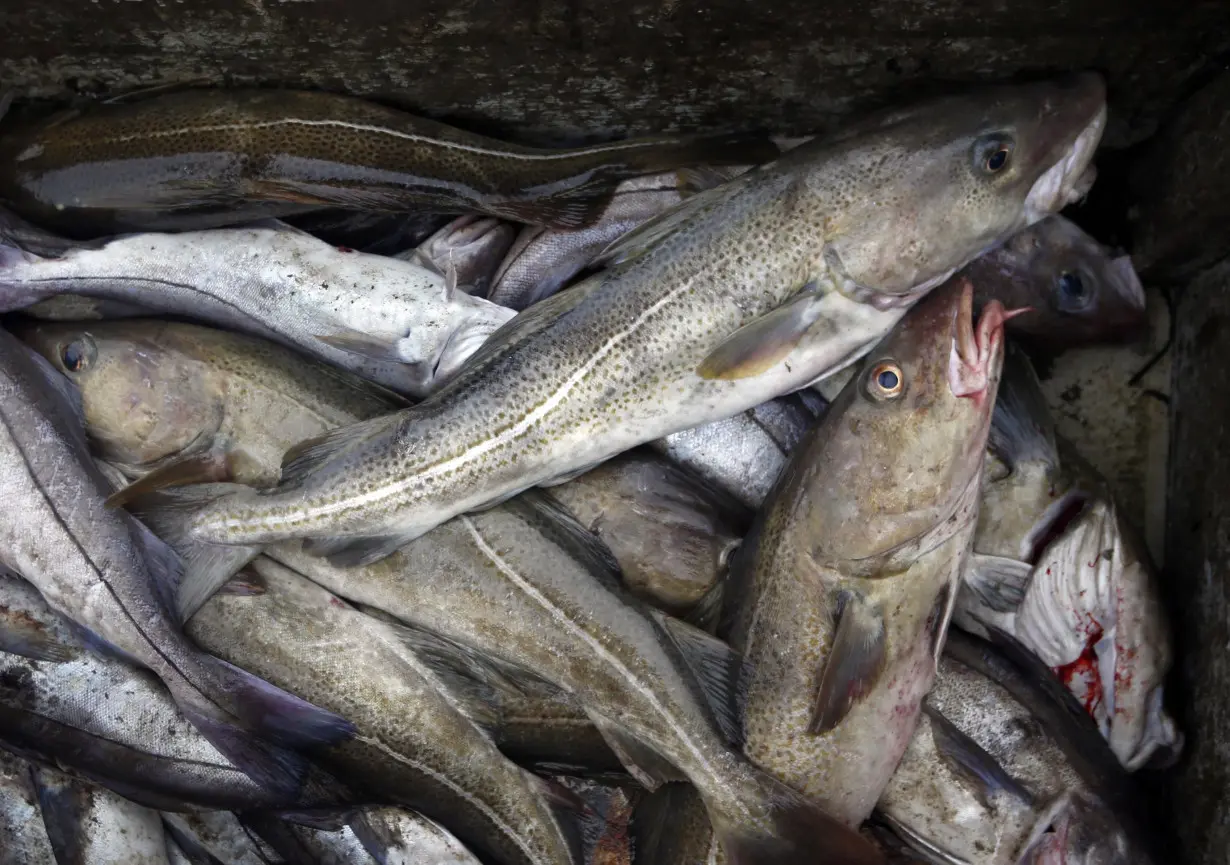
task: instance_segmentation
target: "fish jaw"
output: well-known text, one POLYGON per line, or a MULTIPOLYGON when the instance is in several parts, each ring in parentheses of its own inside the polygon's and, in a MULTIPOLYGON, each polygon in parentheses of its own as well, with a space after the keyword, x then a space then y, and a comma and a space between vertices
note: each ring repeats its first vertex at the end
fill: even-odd
POLYGON ((1083 131, 1077 135, 1066 155, 1059 159, 1036 180, 1026 198, 1024 210, 1026 225, 1031 225, 1081 199, 1087 194, 1092 184, 1089 172, 1091 159, 1099 144, 1106 125, 1107 111, 1104 99, 1105 89, 1102 84, 1102 105, 1083 131))
POLYGON ((982 405, 998 369, 1003 352, 1005 322, 1029 309, 1006 310, 998 300, 992 300, 983 309, 976 326, 973 322, 973 287, 968 281, 964 281, 961 300, 954 317, 953 339, 948 368, 948 384, 955 396, 973 398, 978 405, 982 405))

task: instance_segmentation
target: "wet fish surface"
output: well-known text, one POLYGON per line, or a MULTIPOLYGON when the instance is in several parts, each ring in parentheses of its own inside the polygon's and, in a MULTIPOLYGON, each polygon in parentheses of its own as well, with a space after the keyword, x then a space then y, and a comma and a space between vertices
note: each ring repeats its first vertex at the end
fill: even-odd
POLYGON ((1086 719, 1070 714, 1045 683, 1036 682, 982 640, 955 632, 950 639, 914 738, 877 807, 880 817, 929 862, 978 865, 1040 865, 1052 862, 1153 863, 1147 829, 1138 823, 1141 813, 1118 809, 1119 802, 1130 798, 1139 810, 1139 791, 1117 766, 1116 759, 1086 719), (1085 755, 1084 761, 1073 759, 1073 752, 1085 755))
POLYGON ((972 557, 958 601, 957 620, 966 629, 985 635, 989 625, 1015 636, 1052 667, 1094 719, 1125 766, 1134 770, 1152 762, 1161 766, 1176 760, 1184 739, 1164 703, 1164 682, 1173 662, 1173 638, 1160 593, 1159 578, 1140 537, 1119 512, 1106 483, 1055 430, 1036 376, 1024 352, 1009 351, 1002 394, 993 419, 990 467, 983 494, 984 504, 972 557))
POLYGON ((506 865, 573 865, 580 862, 574 815, 558 803, 545 783, 507 761, 473 719, 485 719, 489 711, 479 689, 447 671, 433 670, 393 626, 371 619, 316 584, 263 557, 250 564, 266 591, 258 595, 216 595, 188 622, 188 631, 197 642, 236 664, 266 676, 281 685, 346 715, 358 727, 355 738, 318 758, 344 780, 351 779, 376 801, 400 802, 446 823, 465 843, 506 865))
POLYGON ((296 450, 274 491, 236 493, 199 505, 185 531, 198 543, 249 545, 294 538, 313 538, 313 549, 342 563, 373 562, 454 515, 492 504, 533 486, 560 482, 632 446, 745 410, 852 362, 876 343, 920 295, 991 245, 1068 203, 1084 173, 1105 121, 1104 86, 1097 75, 1084 76, 942 100, 868 132, 804 145, 768 164, 691 199, 626 236, 605 255, 606 270, 526 311, 488 342, 449 386, 406 412, 331 433, 296 450), (891 219, 874 201, 909 201, 910 219, 891 219))
POLYGON ((239 89, 189 89, 143 99, 64 112, 43 122, 6 130, 0 145, 0 196, 34 219, 103 230, 207 227, 328 207, 376 211, 477 212, 528 223, 567 229, 581 228, 600 218, 616 185, 623 179, 692 165, 756 163, 774 158, 779 151, 769 140, 743 135, 643 138, 566 150, 544 150, 498 141, 354 97, 307 91, 239 89))
POLYGON ((978 289, 975 299, 977 309, 992 297, 1013 308, 1031 307, 1031 312, 1008 323, 1008 334, 1016 339, 1054 348, 1120 341, 1140 336, 1147 324, 1145 291, 1128 255, 1108 249, 1063 216, 1055 215, 1043 220, 1007 240, 1003 245, 968 264, 964 272, 978 289))
POLYGON ((277 224, 173 234, 144 233, 78 244, 64 241, 5 214, 0 219, 0 310, 12 311, 64 292, 126 302, 164 314, 174 314, 268 338, 354 372, 401 393, 421 397, 449 376, 495 331, 514 315, 511 311, 449 287, 443 275, 417 263, 339 249, 302 232, 277 224))
POLYGON ((797 449, 732 568, 730 641, 744 656, 746 756, 855 827, 868 817, 912 736, 922 700, 930 688, 976 522, 984 451, 1002 362, 1004 309, 997 303, 988 304, 975 326, 970 285, 954 279, 914 308, 884 340, 797 449))
POLYGON ((56 865, 55 856, 44 825, 32 776, 33 766, 25 760, 0 747, 0 865, 56 865))
POLYGON ((349 724, 203 652, 185 639, 171 610, 180 569, 178 557, 141 524, 122 512, 104 507, 110 485, 89 456, 77 401, 63 377, 8 333, 0 331, 0 477, 8 505, 0 525, 0 562, 31 582, 52 608, 76 622, 93 642, 121 652, 154 672, 168 688, 186 717, 229 759, 258 780, 284 792, 301 786, 306 765, 294 750, 309 744, 343 741, 350 733, 349 724))
MULTIPOLYGON (((732 861, 738 863, 809 863, 819 849, 834 863, 877 862, 874 851, 856 836, 744 761, 731 741, 733 696, 729 675, 737 669, 727 647, 704 632, 642 606, 620 588, 615 567, 588 533, 540 494, 527 494, 498 507, 450 521, 384 560, 365 567, 341 568, 304 552, 300 543, 271 546, 269 555, 352 602, 379 607, 395 617, 474 649, 480 655, 534 674, 573 695, 633 776, 649 787, 686 777, 697 785, 732 861)), ((502 666, 488 676, 507 675, 502 666)))
POLYGON ((184 718, 168 691, 150 673, 118 658, 90 650, 73 625, 50 608, 35 588, 14 574, 0 573, 0 736, 0 740, 44 762, 105 785, 151 808, 308 809, 342 804, 334 780, 313 768, 299 793, 288 795, 262 787, 224 756, 184 718))
POLYGON ((69 777, 51 768, 41 766, 34 769, 33 776, 46 829, 58 862, 78 865, 167 865, 167 844, 159 814, 100 786, 95 786, 69 777))

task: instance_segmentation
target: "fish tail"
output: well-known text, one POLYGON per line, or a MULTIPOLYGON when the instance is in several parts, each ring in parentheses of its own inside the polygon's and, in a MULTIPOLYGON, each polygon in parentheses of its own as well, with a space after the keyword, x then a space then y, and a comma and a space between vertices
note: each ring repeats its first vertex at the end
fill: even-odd
POLYGON ((255 491, 241 484, 225 483, 209 483, 128 494, 130 487, 115 493, 111 498, 119 500, 163 541, 177 553, 182 561, 182 571, 175 586, 168 591, 168 605, 180 622, 186 621, 220 588, 261 552, 261 547, 203 543, 195 539, 190 530, 193 519, 202 509, 230 497, 236 498, 255 495, 255 491))
POLYGON ((301 699, 222 660, 202 652, 195 655, 192 672, 186 677, 191 683, 172 685, 172 692, 185 716, 219 751, 258 783, 271 790, 291 796, 300 792, 307 775, 310 761, 298 750, 336 744, 352 737, 356 729, 351 722, 301 699))
POLYGON ((829 865, 884 865, 884 856, 875 846, 856 831, 786 785, 755 769, 752 789, 737 808, 716 809, 706 797, 706 803, 718 838, 726 853, 729 865, 813 865, 819 861, 829 865))

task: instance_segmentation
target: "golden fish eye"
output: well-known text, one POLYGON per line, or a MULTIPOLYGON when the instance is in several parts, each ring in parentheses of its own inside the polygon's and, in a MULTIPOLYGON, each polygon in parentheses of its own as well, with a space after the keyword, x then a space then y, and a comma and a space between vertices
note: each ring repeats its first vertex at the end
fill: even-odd
POLYGON ((905 387, 904 376, 899 365, 890 361, 886 361, 878 364, 872 369, 867 382, 867 390, 872 397, 883 400, 894 399, 902 395, 905 387))

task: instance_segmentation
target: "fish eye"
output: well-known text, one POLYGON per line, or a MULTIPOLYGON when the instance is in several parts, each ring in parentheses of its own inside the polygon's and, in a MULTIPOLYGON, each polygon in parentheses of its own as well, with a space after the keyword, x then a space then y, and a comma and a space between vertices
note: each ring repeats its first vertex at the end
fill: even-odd
POLYGON ((1061 311, 1078 311, 1089 305, 1093 295, 1079 273, 1071 271, 1062 272, 1056 282, 1057 305, 1061 311))
POLYGON ((904 391, 905 384, 901 367, 892 361, 883 361, 873 367, 867 380, 866 388, 870 396, 878 400, 888 400, 898 398, 904 391))
POLYGON ((974 146, 975 163, 984 174, 995 174, 1001 172, 1009 165, 1014 147, 1014 142, 1010 139, 1003 136, 990 136, 979 140, 974 146))
POLYGON ((88 335, 84 335, 62 347, 61 352, 61 360, 65 369, 71 372, 79 372, 89 367, 97 357, 97 350, 93 340, 88 335))

